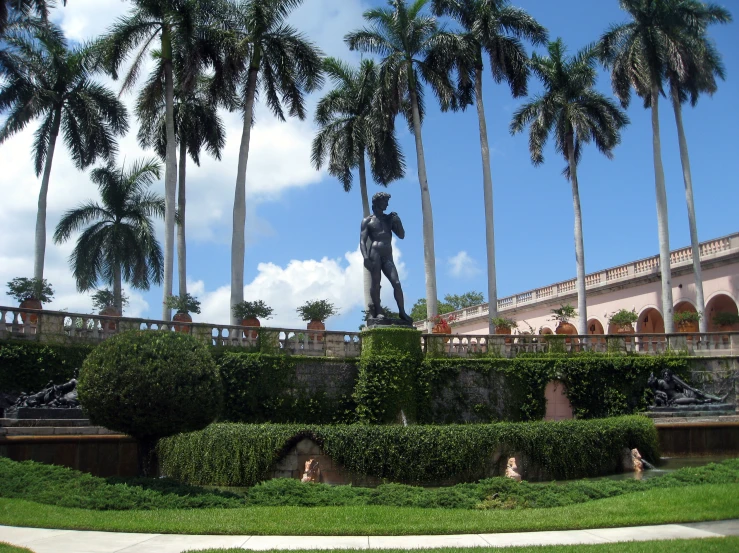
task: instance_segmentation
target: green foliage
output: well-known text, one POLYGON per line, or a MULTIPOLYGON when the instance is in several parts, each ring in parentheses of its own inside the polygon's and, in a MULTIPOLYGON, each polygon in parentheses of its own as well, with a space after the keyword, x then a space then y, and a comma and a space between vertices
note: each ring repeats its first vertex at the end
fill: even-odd
POLYGON ((167 297, 165 304, 168 309, 174 309, 179 313, 195 313, 197 314, 201 312, 200 307, 200 301, 189 293, 186 293, 184 297, 180 295, 171 295, 167 297))
POLYGON ((274 309, 270 307, 262 300, 257 300, 255 301, 243 301, 234 305, 232 311, 234 317, 241 320, 252 318, 267 319, 271 318, 274 309))
POLYGON ((517 327, 517 323, 514 319, 500 317, 492 318, 492 324, 499 328, 503 328, 512 329, 517 327))
POLYGON ((730 326, 734 325, 739 324, 739 314, 735 314, 723 312, 715 315, 712 320, 715 325, 720 326, 730 326))
POLYGON ((180 481, 201 485, 250 486, 263 479, 276 461, 303 437, 315 440, 331 458, 353 472, 405 483, 432 483, 459 476, 472 480, 480 477, 481 471, 499 447, 505 455, 520 451, 557 479, 600 475, 617 472, 622 449, 636 447, 646 459, 655 462, 658 458, 657 434, 652 422, 642 416, 588 421, 575 421, 434 426, 366 425, 323 426, 214 424, 202 431, 173 436, 160 441, 158 451, 163 473, 180 481))
POLYGON ((220 411, 222 400, 222 387, 218 369, 204 344, 189 335, 170 332, 133 331, 119 334, 104 341, 93 350, 83 364, 79 378, 79 400, 92 421, 107 428, 120 431, 140 439, 153 439, 184 431, 202 429, 214 420, 220 411))
POLYGON ((556 309, 552 309, 551 312, 553 316, 553 320, 559 321, 563 323, 567 323, 571 319, 577 317, 578 315, 574 307, 569 304, 561 305, 561 307, 556 309))
POLYGON ((693 322, 697 323, 701 320, 702 316, 699 312, 685 311, 674 313, 673 318, 675 325, 679 325, 684 324, 689 322, 693 322))
POLYGON ((243 505, 243 501, 233 494, 203 489, 181 484, 169 479, 128 479, 113 478, 108 480, 63 467, 27 461, 20 463, 0 457, 0 497, 28 499, 35 502, 65 507, 98 510, 144 510, 210 508, 235 508, 243 505))
POLYGON ((93 346, 84 344, 64 345, 11 340, 9 341, 0 341, 0 391, 7 392, 24 392, 28 393, 38 391, 51 381, 57 384, 68 381, 77 376, 78 371, 88 354, 93 350, 93 346))
POLYGON ((484 303, 484 293, 474 291, 470 291, 460 295, 455 295, 447 294, 444 298, 444 303, 450 305, 454 310, 458 310, 479 305, 484 303))
MULTIPOLYGON (((110 289, 98 289, 91 297, 94 309, 100 311, 108 307, 114 306, 114 294, 110 289)), ((123 293, 121 299, 123 308, 129 304, 129 297, 123 293)))
POLYGON ((635 310, 629 311, 625 309, 620 309, 620 310, 611 315, 609 319, 610 323, 616 325, 621 325, 623 326, 630 325, 638 321, 638 315, 635 310))
MULTIPOLYGON (((415 302, 409 314, 413 321, 425 321, 427 318, 427 306, 425 298, 421 298, 415 302)), ((437 306, 438 314, 441 315, 455 311, 454 307, 448 303, 437 301, 437 306)))
POLYGON ((315 424, 336 423, 350 423, 356 421, 355 404, 352 395, 356 378, 357 360, 258 354, 227 351, 217 357, 224 386, 224 404, 222 419, 227 421, 257 423, 270 422, 277 423, 298 422, 315 424))
POLYGON ((8 295, 15 298, 19 302, 31 299, 35 299, 43 303, 49 303, 53 298, 53 290, 45 278, 41 280, 34 278, 17 277, 7 283, 8 295))
POLYGON ((413 421, 416 417, 416 400, 415 395, 416 373, 422 359, 420 332, 414 329, 393 327, 367 330, 362 333, 362 351, 357 379, 353 396, 357 406, 356 411, 358 419, 363 422, 388 424, 401 422, 401 410, 407 419, 413 421))
POLYGON ((339 313, 339 311, 335 306, 335 305, 327 300, 315 300, 313 301, 307 301, 301 306, 296 309, 302 320, 307 321, 312 321, 314 320, 323 322, 330 317, 339 313))

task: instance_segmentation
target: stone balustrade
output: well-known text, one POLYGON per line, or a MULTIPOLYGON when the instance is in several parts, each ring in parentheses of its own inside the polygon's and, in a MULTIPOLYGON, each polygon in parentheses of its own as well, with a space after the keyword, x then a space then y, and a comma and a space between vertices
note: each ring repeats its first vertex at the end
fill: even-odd
POLYGON ((485 335, 423 334, 422 339, 422 347, 425 354, 455 357, 470 357, 481 354, 488 354, 511 358, 523 353, 575 352, 661 354, 668 352, 689 354, 695 356, 739 356, 739 332, 714 332, 710 333, 641 334, 619 335, 485 335))
POLYGON ((0 340, 11 338, 45 342, 78 343, 96 343, 120 332, 131 330, 172 331, 186 332, 215 346, 261 347, 262 351, 313 356, 344 357, 357 357, 361 351, 361 334, 357 332, 318 331, 312 330, 263 327, 248 327, 203 323, 188 323, 137 318, 82 314, 42 310, 24 309, 0 306, 0 340))

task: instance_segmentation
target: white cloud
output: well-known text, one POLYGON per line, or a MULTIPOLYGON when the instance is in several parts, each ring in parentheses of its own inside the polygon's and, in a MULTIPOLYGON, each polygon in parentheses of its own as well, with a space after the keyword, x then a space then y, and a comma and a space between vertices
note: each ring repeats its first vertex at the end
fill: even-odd
MULTIPOLYGON (((296 308, 309 300, 326 299, 339 308, 340 314, 328 320, 327 326, 334 329, 351 328, 358 324, 355 310, 363 308, 363 259, 358 249, 345 253, 343 257, 317 260, 292 260, 284 267, 271 263, 260 263, 257 268, 259 274, 243 288, 245 300, 261 300, 274 309, 274 317, 265 323, 272 327, 289 328, 303 328, 305 324, 296 313, 296 308)), ((224 324, 229 323, 230 286, 223 286, 209 293, 202 281, 188 283, 188 290, 202 300, 201 313, 193 318, 197 321, 224 324)), ((389 306, 395 306, 391 287, 383 276, 382 293, 382 303, 389 306)), ((406 268, 401 259, 403 253, 394 245, 394 256, 401 279, 406 277, 406 268)))
POLYGON ((477 261, 472 258, 467 252, 463 250, 456 255, 449 258, 447 262, 451 275, 458 278, 469 278, 479 274, 480 270, 477 261))

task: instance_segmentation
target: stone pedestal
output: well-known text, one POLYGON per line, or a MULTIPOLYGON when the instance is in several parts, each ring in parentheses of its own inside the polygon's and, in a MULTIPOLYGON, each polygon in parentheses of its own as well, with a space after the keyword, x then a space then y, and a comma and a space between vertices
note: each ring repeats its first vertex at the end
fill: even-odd
POLYGON ((25 407, 12 407, 5 410, 5 417, 9 419, 26 419, 30 420, 37 419, 53 420, 60 419, 71 419, 78 420, 86 418, 81 408, 47 408, 25 407))
POLYGON ((371 329, 374 328, 391 327, 414 328, 412 323, 402 319, 384 318, 372 318, 370 317, 367 321, 367 327, 371 329))

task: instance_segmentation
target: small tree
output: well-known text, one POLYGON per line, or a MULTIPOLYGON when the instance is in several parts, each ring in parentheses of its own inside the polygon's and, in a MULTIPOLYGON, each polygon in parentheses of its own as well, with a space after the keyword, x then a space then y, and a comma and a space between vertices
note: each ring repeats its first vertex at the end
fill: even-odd
POLYGON ((255 301, 243 301, 236 304, 232 307, 232 313, 235 319, 239 321, 252 318, 270 319, 273 313, 273 308, 269 307, 263 300, 257 300, 255 301))
MULTIPOLYGON (((94 309, 101 311, 106 308, 115 306, 115 296, 114 292, 107 288, 97 290, 92 296, 92 302, 94 309)), ((122 308, 128 305, 129 299, 126 294, 121 293, 121 306, 122 308)), ((123 309, 121 309, 122 314, 123 309)))
POLYGON ((578 317, 578 313, 572 305, 568 304, 564 305, 557 309, 552 309, 551 312, 553 315, 553 320, 558 321, 562 323, 568 323, 573 318, 578 317))
POLYGON ((308 301, 304 304, 296 309, 302 320, 307 321, 319 321, 323 322, 330 317, 339 313, 339 310, 334 305, 327 300, 315 300, 313 301, 308 301))
POLYGON ((222 405, 222 386, 218 369, 204 343, 186 334, 150 331, 131 331, 111 337, 96 347, 83 363, 78 380, 79 400, 92 423, 133 436, 139 442, 139 472, 145 476, 153 476, 155 467, 154 448, 158 439, 178 433, 200 430, 215 420, 222 405))
POLYGON ((629 326, 638 321, 638 314, 634 310, 630 311, 625 309, 621 309, 613 314, 609 319, 609 322, 614 325, 623 326, 629 326))
POLYGON ((32 299, 40 301, 42 303, 49 303, 53 298, 53 291, 49 283, 44 279, 17 277, 7 283, 8 290, 8 294, 19 302, 21 302, 32 299))
POLYGON ((184 296, 180 295, 175 296, 171 295, 166 299, 166 308, 176 310, 176 313, 188 314, 193 313, 199 314, 201 312, 200 307, 200 301, 187 292, 184 296))

